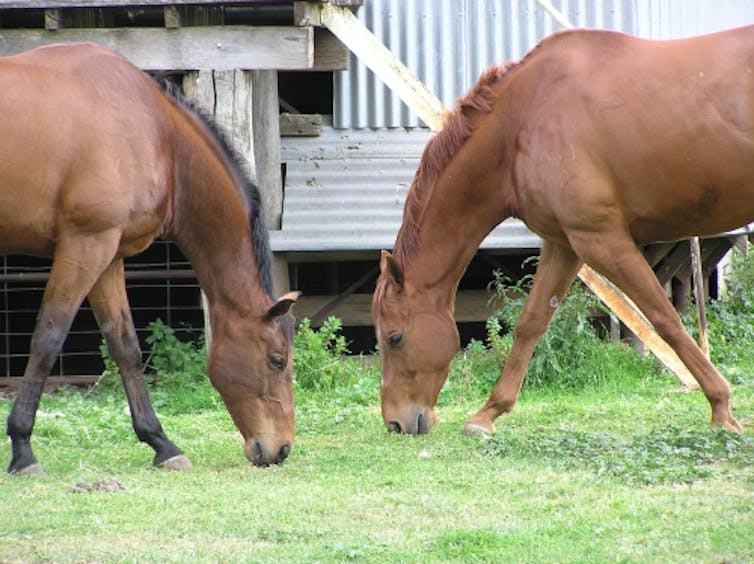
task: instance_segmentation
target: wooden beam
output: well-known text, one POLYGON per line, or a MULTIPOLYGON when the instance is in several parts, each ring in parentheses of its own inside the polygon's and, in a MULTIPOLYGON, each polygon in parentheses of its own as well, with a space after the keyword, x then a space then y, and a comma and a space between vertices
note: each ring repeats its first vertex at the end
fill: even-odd
POLYGON ((536 0, 540 5, 562 28, 566 29, 570 29, 575 28, 566 17, 558 10, 554 6, 549 0, 536 0))
MULTIPOLYGON (((59 8, 87 8, 91 7, 106 8, 118 8, 134 6, 165 6, 166 4, 199 6, 204 5, 224 5, 238 3, 231 0, 137 0, 131 2, 125 0, 0 0, 0 9, 36 9, 59 8)), ((267 4, 290 5, 292 0, 243 0, 242 4, 267 4)))
MULTIPOLYGON (((372 293, 353 293, 333 303, 333 295, 302 295, 295 304, 295 314, 298 319, 308 318, 312 321, 315 315, 319 319, 318 323, 311 322, 313 327, 318 327, 325 318, 330 315, 337 317, 341 320, 344 326, 372 326, 371 309, 372 293), (316 315, 325 310, 325 315, 316 315)), ((456 323, 479 322, 484 322, 495 313, 495 305, 490 303, 490 293, 486 290, 459 290, 456 296, 455 309, 455 319, 456 323)))
POLYGON ((693 237, 689 242, 691 259, 694 296, 697 310, 699 333, 699 345, 702 351, 709 360, 710 356, 709 343, 707 328, 706 311, 706 301, 707 297, 704 286, 704 276, 702 272, 702 258, 699 237, 693 237))
POLYGON ((660 263, 673 248, 677 244, 674 242, 666 242, 664 243, 660 243, 648 245, 643 252, 645 258, 651 267, 654 268, 660 263))
POLYGON ((690 259, 689 249, 688 245, 684 243, 676 243, 674 248, 660 264, 656 271, 656 275, 661 285, 668 283, 673 277, 677 275, 680 270, 688 266, 690 259))
POLYGON ((283 137, 316 137, 321 135, 322 129, 322 116, 319 114, 303 114, 283 113, 279 115, 280 127, 280 135, 283 137))
POLYGON ((45 29, 49 31, 59 31, 62 27, 62 14, 60 9, 46 9, 45 12, 45 29))
POLYGON ((164 6, 163 12, 164 14, 164 26, 169 29, 173 29, 180 28, 182 24, 181 17, 180 13, 175 5, 164 6))
POLYGON ((662 363, 678 377, 684 387, 688 389, 697 388, 698 384, 688 369, 672 349, 654 330, 635 304, 619 290, 592 269, 585 265, 579 272, 579 277, 618 317, 645 345, 662 363))
POLYGON ((314 28, 314 61, 310 70, 319 71, 348 70, 349 66, 349 51, 347 47, 332 34, 329 30, 321 28, 314 28))
POLYGON ((92 41, 122 54, 137 66, 145 70, 173 70, 296 69, 311 68, 314 61, 313 28, 285 26, 198 26, 174 29, 156 28, 62 29, 53 32, 37 29, 0 29, 0 56, 12 55, 47 44, 92 41))
MULTIPOLYGON (((447 111, 441 101, 436 98, 419 79, 414 76, 397 57, 384 46, 348 9, 327 4, 312 6, 319 9, 319 21, 326 27, 357 56, 432 129, 436 131, 442 129, 446 120, 447 111)), ((313 20, 311 25, 317 25, 313 20)))

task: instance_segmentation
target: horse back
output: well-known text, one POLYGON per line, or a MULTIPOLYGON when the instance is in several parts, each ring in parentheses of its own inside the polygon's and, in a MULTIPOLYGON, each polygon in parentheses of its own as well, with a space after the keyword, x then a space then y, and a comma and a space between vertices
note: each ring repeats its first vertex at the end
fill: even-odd
POLYGON ((69 230, 94 234, 115 228, 123 231, 121 254, 131 254, 143 249, 159 233, 166 208, 171 175, 169 139, 170 123, 166 116, 171 106, 150 79, 120 56, 92 44, 43 47, 23 54, 0 59, 0 175, 0 252, 52 255, 56 241, 69 230))
POLYGON ((557 34, 541 43, 522 63, 500 98, 507 109, 520 109, 501 113, 513 125, 513 134, 519 137, 511 145, 527 149, 518 151, 516 176, 523 209, 530 208, 529 216, 554 217, 565 227, 581 214, 590 222, 607 209, 621 209, 622 219, 639 242, 721 232, 754 220, 754 26, 681 40, 651 41, 612 32, 579 30, 557 34))

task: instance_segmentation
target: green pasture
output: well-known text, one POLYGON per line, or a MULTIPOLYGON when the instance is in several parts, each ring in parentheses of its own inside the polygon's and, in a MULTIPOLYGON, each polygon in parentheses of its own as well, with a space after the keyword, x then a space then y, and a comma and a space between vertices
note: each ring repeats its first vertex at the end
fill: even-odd
MULTIPOLYGON (((282 465, 264 469, 252 467, 242 456, 240 436, 202 372, 203 351, 178 342, 162 324, 153 325, 151 368, 157 372, 151 393, 165 431, 188 455, 195 467, 180 473, 151 468, 151 450, 137 441, 131 430, 125 399, 110 368, 93 390, 50 393, 43 398, 32 442, 46 475, 39 477, 0 476, 0 562, 754 562, 754 300, 754 286, 743 281, 752 268, 743 258, 729 294, 710 310, 713 358, 732 383, 734 412, 746 429, 740 436, 709 428, 710 408, 700 392, 682 392, 676 380, 651 358, 638 356, 629 346, 606 343, 580 313, 590 298, 578 291, 558 315, 550 335, 539 345, 520 401, 513 413, 498 420, 496 434, 485 438, 459 435, 463 422, 482 404, 510 343, 504 329, 520 304, 515 300, 502 303, 499 320, 490 321, 487 342, 473 343, 458 355, 439 403, 439 422, 427 437, 388 435, 380 419, 378 367, 372 358, 341 358, 347 346, 334 319, 318 332, 303 323, 297 337, 296 405, 297 435, 291 457, 282 465)), ((0 419, 10 411, 11 399, 1 398, 0 419)), ((10 459, 8 443, 0 452, 4 466, 10 459)))

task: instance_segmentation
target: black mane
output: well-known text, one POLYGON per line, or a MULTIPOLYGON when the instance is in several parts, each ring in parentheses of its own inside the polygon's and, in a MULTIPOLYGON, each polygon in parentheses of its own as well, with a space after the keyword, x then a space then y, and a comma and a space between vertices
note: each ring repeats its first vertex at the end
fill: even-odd
POLYGON ((264 219, 263 208, 259 188, 248 176, 245 171, 244 161, 240 154, 231 145, 226 135, 220 128, 212 116, 185 97, 178 85, 170 79, 156 80, 164 92, 193 114, 205 125, 228 158, 233 170, 241 185, 237 187, 241 193, 242 199, 247 205, 250 218, 250 234, 258 267, 261 286, 268 295, 274 298, 275 294, 272 277, 272 267, 273 257, 269 241, 269 234, 264 219))

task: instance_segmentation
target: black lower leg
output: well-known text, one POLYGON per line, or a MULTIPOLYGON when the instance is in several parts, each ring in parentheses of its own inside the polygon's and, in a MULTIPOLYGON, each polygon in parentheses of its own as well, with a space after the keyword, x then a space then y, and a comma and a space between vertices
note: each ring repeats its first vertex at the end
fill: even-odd
POLYGON ((25 376, 7 420, 7 435, 11 438, 12 456, 7 472, 12 473, 20 473, 37 463, 31 448, 30 439, 34 424, 36 411, 39 404, 44 386, 44 379, 39 379, 29 375, 25 376))

